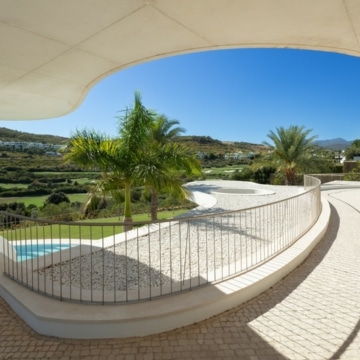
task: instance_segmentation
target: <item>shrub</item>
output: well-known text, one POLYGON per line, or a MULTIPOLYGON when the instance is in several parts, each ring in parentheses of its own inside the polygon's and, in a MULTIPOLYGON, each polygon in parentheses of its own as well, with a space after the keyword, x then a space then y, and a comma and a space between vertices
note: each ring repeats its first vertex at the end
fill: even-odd
POLYGON ((44 217, 52 220, 61 221, 69 221, 76 220, 80 217, 78 212, 74 213, 69 203, 65 202, 62 202, 57 205, 50 203, 41 210, 41 217, 44 217))
POLYGON ((70 203, 70 201, 68 197, 62 192, 56 192, 51 194, 47 197, 47 198, 44 203, 44 206, 51 204, 57 205, 63 202, 68 203, 70 203))
POLYGON ((357 166, 357 167, 352 169, 352 170, 344 175, 344 180, 349 181, 360 181, 360 164, 358 161, 357 166))
POLYGON ((85 211, 85 215, 88 217, 90 215, 96 214, 102 209, 106 208, 106 202, 104 197, 94 196, 93 196, 90 201, 87 205, 85 211))
POLYGON ((254 178, 255 182, 262 184, 269 184, 270 182, 270 178, 271 174, 275 173, 277 169, 271 166, 263 166, 259 168, 254 172, 254 178))
POLYGON ((252 169, 248 166, 246 166, 240 171, 236 170, 230 177, 231 180, 244 181, 254 181, 254 173, 252 169))

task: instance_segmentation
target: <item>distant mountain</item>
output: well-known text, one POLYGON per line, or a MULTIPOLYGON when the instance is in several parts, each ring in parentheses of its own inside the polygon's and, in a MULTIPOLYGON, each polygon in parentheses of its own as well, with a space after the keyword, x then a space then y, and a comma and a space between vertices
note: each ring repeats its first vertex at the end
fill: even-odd
POLYGON ((9 128, 0 127, 0 141, 7 142, 27 142, 40 143, 57 145, 61 145, 65 144, 68 139, 67 138, 53 135, 47 135, 35 134, 8 129, 9 128))
POLYGON ((318 140, 314 142, 318 145, 318 146, 332 150, 343 150, 347 148, 351 145, 353 141, 348 141, 342 138, 334 138, 336 139, 322 140, 318 140))

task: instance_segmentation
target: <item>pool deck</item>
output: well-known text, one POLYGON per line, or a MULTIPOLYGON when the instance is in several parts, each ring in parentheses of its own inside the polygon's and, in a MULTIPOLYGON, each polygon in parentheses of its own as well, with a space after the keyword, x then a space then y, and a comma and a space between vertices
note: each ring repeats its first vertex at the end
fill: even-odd
POLYGON ((339 183, 339 188, 332 188, 323 192, 323 198, 330 203, 331 213, 328 231, 319 244, 306 260, 285 278, 252 300, 214 317, 189 326, 155 335, 122 339, 103 339, 81 340, 61 339, 37 334, 24 323, 10 308, 4 300, 0 299, 0 359, 40 358, 63 359, 181 359, 238 359, 251 360, 274 359, 359 359, 360 349, 360 282, 360 268, 358 264, 360 256, 360 243, 357 238, 360 231, 360 189, 342 189, 339 183))

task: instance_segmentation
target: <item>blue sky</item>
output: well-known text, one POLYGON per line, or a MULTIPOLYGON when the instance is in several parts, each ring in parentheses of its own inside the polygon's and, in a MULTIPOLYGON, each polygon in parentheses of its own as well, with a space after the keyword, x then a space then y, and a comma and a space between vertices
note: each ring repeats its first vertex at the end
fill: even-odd
POLYGON ((311 135, 317 135, 319 140, 323 140, 341 137, 347 140, 360 139, 360 58, 332 53, 300 50, 278 49, 235 49, 194 53, 161 59, 132 67, 116 73, 104 79, 92 88, 79 108, 68 115, 52 119, 35 121, 0 121, 0 126, 21 131, 42 134, 50 134, 68 137, 77 129, 92 129, 115 137, 117 130, 117 116, 121 115, 124 109, 132 104, 135 91, 140 91, 144 105, 169 118, 179 120, 182 127, 186 129, 185 135, 197 135, 206 136, 225 141, 242 141, 254 143, 261 143, 268 140, 267 135, 269 131, 281 126, 299 125, 312 130, 311 135))

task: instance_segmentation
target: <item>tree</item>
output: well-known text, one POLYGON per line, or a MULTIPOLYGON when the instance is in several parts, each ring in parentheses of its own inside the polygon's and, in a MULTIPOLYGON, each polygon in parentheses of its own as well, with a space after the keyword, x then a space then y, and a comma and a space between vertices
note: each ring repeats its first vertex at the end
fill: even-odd
POLYGON ((158 204, 158 198, 160 191, 165 190, 171 193, 174 197, 183 199, 187 196, 187 192, 183 187, 178 175, 178 171, 184 171, 188 175, 201 175, 201 167, 200 163, 190 151, 187 147, 176 143, 176 138, 186 130, 178 126, 180 124, 178 120, 170 120, 164 115, 158 115, 151 129, 149 141, 144 158, 144 165, 137 168, 137 175, 144 180, 144 185, 149 188, 151 195, 151 218, 153 221, 157 220, 158 204))
POLYGON ((124 214, 125 230, 130 230, 132 226, 131 205, 131 190, 134 185, 149 187, 152 194, 152 220, 157 219, 157 201, 158 193, 162 190, 170 191, 174 194, 185 196, 185 191, 182 187, 178 175, 179 169, 188 174, 201 174, 201 165, 187 148, 174 142, 174 138, 184 131, 181 127, 173 127, 180 123, 176 120, 169 120, 163 115, 158 116, 152 111, 145 108, 141 101, 140 93, 136 92, 133 106, 124 110, 124 116, 119 117, 119 138, 112 139, 92 131, 85 130, 76 132, 69 141, 65 158, 87 167, 98 167, 102 172, 102 178, 94 189, 93 194, 101 192, 111 192, 114 198, 118 195, 119 189, 124 189, 124 214))
POLYGON ((122 177, 125 193, 125 199, 124 220, 127 229, 131 229, 132 225, 131 206, 131 187, 136 179, 137 180, 134 170, 138 164, 142 157, 150 129, 154 123, 155 113, 152 111, 145 108, 141 101, 141 97, 139 92, 136 92, 134 104, 132 108, 126 110, 124 117, 118 117, 119 121, 120 145, 118 148, 118 156, 115 169, 121 170, 118 175, 122 177))
POLYGON ((265 142, 264 144, 273 148, 278 170, 284 173, 286 185, 296 185, 296 175, 298 171, 306 166, 306 165, 312 157, 313 143, 316 137, 316 136, 307 137, 312 131, 311 129, 306 130, 303 126, 293 126, 293 125, 288 128, 280 127, 276 129, 276 133, 272 131, 267 135, 272 141, 274 145, 265 142))
POLYGON ((132 226, 131 197, 131 187, 137 179, 134 171, 140 160, 144 151, 144 147, 149 136, 149 132, 154 122, 155 113, 150 110, 146 109, 142 103, 140 93, 135 91, 134 102, 132 107, 125 109, 124 115, 118 117, 119 123, 119 138, 111 139, 104 135, 89 130, 77 131, 70 139, 67 148, 66 160, 74 161, 79 164, 86 167, 91 167, 98 166, 104 173, 101 184, 98 186, 106 191, 115 191, 120 188, 124 188, 125 195, 124 214, 125 230, 130 230, 132 226))
POLYGON ((201 175, 201 165, 197 158, 190 152, 188 148, 180 144, 174 142, 170 143, 159 143, 154 140, 149 145, 141 160, 135 170, 136 177, 140 183, 144 185, 150 190, 151 196, 151 218, 153 221, 157 220, 158 202, 158 196, 161 191, 166 191, 178 198, 186 198, 187 194, 186 190, 182 186, 179 176, 179 171, 183 171, 188 175, 201 175))
POLYGON ((152 139, 158 143, 163 144, 173 141, 179 136, 183 133, 185 133, 185 129, 177 126, 181 123, 177 120, 170 120, 164 115, 157 115, 151 131, 152 139))
POLYGON ((360 139, 357 139, 352 142, 352 143, 345 151, 346 160, 354 160, 352 159, 356 156, 360 156, 360 139))

